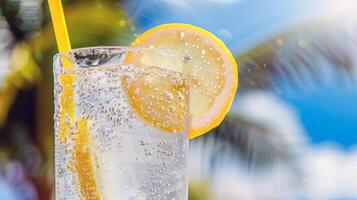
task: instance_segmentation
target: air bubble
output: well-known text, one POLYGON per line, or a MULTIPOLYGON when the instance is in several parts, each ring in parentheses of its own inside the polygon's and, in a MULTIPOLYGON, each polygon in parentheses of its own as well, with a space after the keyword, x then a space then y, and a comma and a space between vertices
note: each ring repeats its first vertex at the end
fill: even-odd
POLYGON ((180 36, 182 39, 185 37, 185 33, 183 32, 182 33, 181 31, 180 36))

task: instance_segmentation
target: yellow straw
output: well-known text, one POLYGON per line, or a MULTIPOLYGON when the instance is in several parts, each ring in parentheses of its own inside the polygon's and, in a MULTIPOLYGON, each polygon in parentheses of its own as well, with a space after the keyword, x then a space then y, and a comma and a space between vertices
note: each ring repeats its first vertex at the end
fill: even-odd
POLYGON ((69 38, 65 19, 62 5, 61 0, 48 0, 51 15, 55 33, 58 49, 60 51, 66 51, 71 49, 70 41, 69 38))
MULTIPOLYGON (((79 180, 79 185, 82 196, 86 199, 100 200, 100 194, 97 185, 91 159, 90 152, 82 149, 89 146, 88 141, 89 134, 87 129, 81 126, 86 126, 87 121, 78 120, 78 124, 83 124, 79 126, 77 135, 80 139, 79 142, 75 140, 76 144, 81 148, 75 148, 75 156, 76 162, 75 166, 79 180), (83 140, 84 137, 87 140, 83 140)), ((61 120, 59 124, 59 141, 65 142, 69 132, 70 126, 74 126, 74 93, 73 89, 74 79, 74 73, 70 74, 62 74, 59 78, 64 87, 60 99, 60 104, 62 108, 59 114, 61 120), (70 119, 70 124, 64 121, 65 117, 63 116, 68 116, 70 119)), ((61 0, 48 0, 50 10, 56 38, 57 44, 59 51, 67 51, 71 49, 71 47, 67 29, 61 0)), ((64 69, 71 69, 73 66, 68 59, 63 58, 62 60, 64 69)))

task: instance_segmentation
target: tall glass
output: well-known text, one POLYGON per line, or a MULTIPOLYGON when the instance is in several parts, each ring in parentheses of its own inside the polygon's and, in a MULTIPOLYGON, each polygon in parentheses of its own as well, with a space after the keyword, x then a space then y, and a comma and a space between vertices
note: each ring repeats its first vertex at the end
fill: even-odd
POLYGON ((102 200, 135 200, 164 199, 187 200, 187 162, 188 140, 186 136, 186 132, 188 125, 187 115, 188 105, 188 85, 183 71, 187 60, 164 50, 156 50, 148 48, 113 47, 96 47, 92 48, 77 49, 57 54, 54 58, 55 134, 55 158, 56 200, 85 200, 89 199, 102 200), (169 70, 181 68, 180 72, 169 70))

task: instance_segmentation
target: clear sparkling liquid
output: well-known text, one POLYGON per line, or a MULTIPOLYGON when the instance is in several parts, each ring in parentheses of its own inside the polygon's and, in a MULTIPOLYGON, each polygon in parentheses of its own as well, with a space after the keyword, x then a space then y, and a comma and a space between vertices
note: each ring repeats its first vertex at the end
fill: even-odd
MULTIPOLYGON (((74 83, 75 121, 80 117, 86 120, 89 136, 89 148, 83 151, 89 151, 94 173, 84 174, 88 176, 93 176, 97 186, 97 191, 101 200, 151 200, 158 199, 187 200, 187 192, 186 154, 188 149, 188 141, 183 132, 168 133, 142 121, 132 110, 121 82, 123 75, 134 78, 145 73, 145 69, 123 64, 112 65, 113 59, 109 65, 100 65, 87 67, 83 66, 86 61, 81 60, 81 66, 74 69, 75 79, 74 83)), ((84 176, 73 169, 73 162, 76 162, 74 155, 74 145, 73 138, 78 134, 73 126, 65 142, 60 142, 58 137, 59 111, 61 107, 59 103, 62 88, 60 80, 55 77, 55 100, 56 110, 55 119, 56 137, 55 152, 56 174, 56 200, 98 199, 95 193, 84 196, 81 190, 83 186, 79 180, 79 176, 84 176)), ((55 69, 55 76, 65 73, 55 69)), ((60 67, 61 63, 58 58, 54 63, 60 67)), ((86 188, 91 192, 91 188, 86 188)))

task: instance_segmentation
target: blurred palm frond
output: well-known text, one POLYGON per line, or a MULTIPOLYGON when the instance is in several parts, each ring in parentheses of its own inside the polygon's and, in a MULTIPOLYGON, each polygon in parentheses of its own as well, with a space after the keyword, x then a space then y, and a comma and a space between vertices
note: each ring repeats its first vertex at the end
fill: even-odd
POLYGON ((7 115, 16 96, 17 90, 27 88, 31 85, 33 85, 40 75, 40 71, 31 54, 31 50, 23 43, 15 43, 12 35, 8 28, 7 24, 2 17, 0 20, 0 31, 2 35, 0 39, 0 56, 2 61, 0 65, 0 127, 4 125, 7 115))
POLYGON ((214 131, 215 132, 214 136, 215 140, 219 142, 218 148, 214 151, 213 157, 220 159, 219 154, 225 151, 224 147, 228 145, 235 149, 237 153, 231 155, 232 157, 239 156, 235 158, 246 160, 248 165, 253 167, 265 165, 272 165, 272 162, 281 159, 283 160, 291 157, 290 152, 286 151, 281 151, 281 149, 273 143, 272 143, 270 138, 275 135, 270 132, 274 130, 272 130, 262 124, 258 124, 249 120, 244 118, 244 116, 227 116, 227 118, 223 124, 214 131))
POLYGON ((256 89, 263 90, 272 90, 279 89, 277 80, 282 79, 299 88, 302 89, 307 85, 302 84, 307 76, 314 82, 318 84, 322 84, 324 77, 321 67, 323 65, 328 66, 332 72, 336 72, 337 79, 343 80, 344 74, 350 80, 356 80, 356 67, 355 58, 356 52, 352 49, 356 50, 357 40, 356 33, 351 32, 351 25, 334 21, 318 21, 297 26, 247 51, 236 57, 239 63, 240 83, 240 93, 256 89))
POLYGON ((205 144, 205 149, 203 150, 207 155, 211 166, 211 170, 219 169, 221 164, 227 162, 231 163, 242 164, 250 170, 258 170, 262 171, 266 170, 270 170, 277 164, 282 164, 289 167, 295 175, 299 175, 299 171, 298 166, 295 166, 295 159, 297 158, 295 146, 287 141, 282 137, 278 137, 285 134, 283 130, 276 130, 270 127, 248 119, 243 115, 229 114, 220 126, 213 130, 211 134, 206 134, 192 143, 201 143, 205 144))
MULTIPOLYGON (((273 93, 279 93, 283 83, 292 85, 295 89, 303 92, 309 89, 305 83, 310 81, 317 85, 321 85, 330 81, 324 72, 326 67, 338 82, 353 82, 356 78, 357 71, 356 66, 357 34, 351 34, 349 24, 343 23, 338 23, 334 21, 324 22, 320 21, 301 25, 282 33, 236 57, 238 61, 239 67, 240 86, 238 92, 239 98, 256 91, 269 91, 273 93)), ((203 142, 212 149, 203 151, 210 152, 210 162, 213 167, 218 163, 225 162, 221 155, 225 155, 230 159, 246 164, 250 168, 264 168, 273 166, 277 162, 290 166, 291 172, 299 176, 299 168, 294 164, 296 157, 294 150, 288 142, 284 138, 288 130, 272 128, 265 126, 263 121, 253 121, 243 114, 233 110, 226 117, 222 124, 210 134, 204 136, 197 142, 203 142)), ((274 117, 273 111, 268 109, 266 114, 274 117)))

